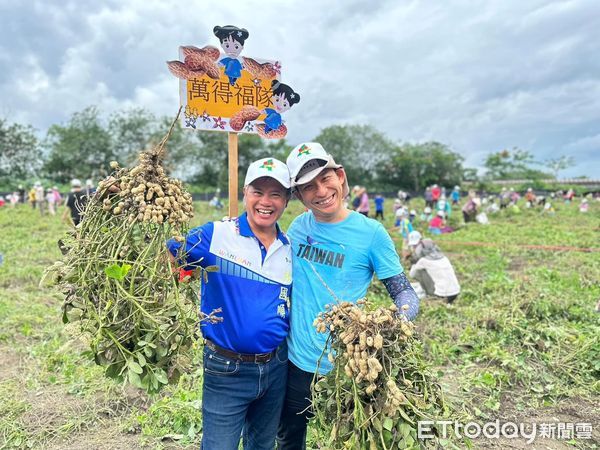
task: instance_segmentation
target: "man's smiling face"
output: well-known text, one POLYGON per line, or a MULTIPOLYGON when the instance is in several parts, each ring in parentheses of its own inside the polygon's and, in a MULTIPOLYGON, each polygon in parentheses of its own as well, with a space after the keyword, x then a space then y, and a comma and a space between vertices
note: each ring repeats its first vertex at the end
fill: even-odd
POLYGON ((343 202, 343 190, 345 179, 345 170, 341 169, 325 169, 309 182, 296 187, 300 198, 306 207, 314 213, 317 220, 325 222, 337 221, 345 210, 343 202))
POLYGON ((287 204, 288 198, 287 191, 279 182, 272 178, 268 177, 260 177, 244 188, 244 201, 248 219, 251 227, 255 232, 266 231, 273 228, 283 213, 287 204))

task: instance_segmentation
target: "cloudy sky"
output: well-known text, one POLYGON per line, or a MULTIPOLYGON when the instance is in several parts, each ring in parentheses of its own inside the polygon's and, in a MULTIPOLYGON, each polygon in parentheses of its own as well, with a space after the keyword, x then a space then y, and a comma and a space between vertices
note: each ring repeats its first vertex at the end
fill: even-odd
POLYGON ((302 102, 285 114, 291 144, 314 138, 323 127, 334 124, 371 124, 400 142, 434 140, 446 143, 465 157, 469 166, 481 166, 485 154, 514 146, 531 151, 539 161, 563 155, 575 156, 578 164, 560 175, 600 177, 600 4, 597 0, 549 1, 528 0, 468 1, 329 1, 317 0, 204 1, 170 2, 162 0, 94 1, 42 0, 0 0, 0 115, 12 121, 31 124, 43 134, 49 125, 65 121, 75 112, 93 104, 107 112, 140 105, 158 114, 174 115, 179 107, 178 82, 168 71, 164 61, 178 58, 178 45, 219 45, 211 30, 216 25, 233 24, 250 30, 243 55, 283 61, 283 79, 302 95, 302 102))

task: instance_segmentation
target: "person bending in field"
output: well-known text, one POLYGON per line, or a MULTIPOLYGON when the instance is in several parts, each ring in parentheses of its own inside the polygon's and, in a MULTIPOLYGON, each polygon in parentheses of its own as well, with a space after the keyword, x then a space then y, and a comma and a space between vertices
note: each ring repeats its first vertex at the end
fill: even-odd
POLYGON ((442 254, 441 250, 433 240, 429 239, 423 239, 421 233, 415 230, 410 232, 408 238, 408 247, 410 252, 406 256, 406 260, 410 261, 411 265, 417 262, 423 257, 431 255, 438 255, 442 254))
POLYGON ((413 264, 410 270, 410 276, 418 281, 427 295, 445 298, 448 304, 452 304, 460 292, 460 286, 451 262, 431 240, 422 238, 421 234, 417 231, 412 231, 409 236, 410 258, 413 264))
POLYGON ((188 270, 200 267, 216 266, 219 270, 208 272, 208 282, 202 280, 200 296, 202 313, 209 314, 220 307, 222 322, 202 324, 202 332, 204 339, 202 404, 203 426, 202 449, 237 450, 242 434, 244 449, 265 450, 274 448, 277 428, 285 394, 288 366, 286 338, 289 330, 289 302, 292 279, 292 251, 290 242, 277 223, 287 206, 290 196, 290 179, 287 166, 274 158, 265 158, 252 163, 249 167, 245 178, 244 197, 245 212, 237 218, 216 222, 211 222, 191 230, 182 243, 172 239, 167 245, 172 255, 188 270))
POLYGON ((355 302, 365 296, 374 274, 382 281, 399 311, 398 320, 413 320, 418 312, 419 300, 404 273, 392 240, 382 224, 344 206, 344 199, 350 193, 345 171, 319 143, 304 143, 293 149, 286 161, 289 168, 295 194, 308 210, 296 218, 287 230, 291 239, 293 252, 294 291, 291 307, 291 329, 288 338, 289 357, 287 389, 278 434, 278 448, 284 450, 305 448, 307 424, 310 415, 311 393, 310 386, 319 366, 319 374, 324 375, 333 367, 326 358, 318 362, 326 344, 327 335, 316 331, 312 324, 319 313, 324 312, 327 304, 343 301, 355 302))

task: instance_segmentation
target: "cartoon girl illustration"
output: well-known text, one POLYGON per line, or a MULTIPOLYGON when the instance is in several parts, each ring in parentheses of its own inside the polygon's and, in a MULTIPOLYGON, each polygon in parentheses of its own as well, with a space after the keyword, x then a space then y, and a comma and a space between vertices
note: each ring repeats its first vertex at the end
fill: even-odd
POLYGON ((237 58, 243 49, 245 41, 249 36, 249 32, 245 29, 230 25, 221 27, 216 25, 212 31, 220 41, 223 50, 227 56, 219 61, 219 65, 226 67, 225 68, 224 74, 229 77, 229 81, 232 86, 236 84, 237 79, 241 77, 241 72, 243 68, 243 63, 237 58))
POLYGON ((266 133, 276 130, 282 126, 283 122, 281 116, 281 114, 290 109, 295 104, 300 102, 300 95, 294 91, 291 87, 276 80, 273 80, 271 86, 273 108, 266 108, 261 112, 266 115, 264 122, 265 126, 263 131, 266 133))

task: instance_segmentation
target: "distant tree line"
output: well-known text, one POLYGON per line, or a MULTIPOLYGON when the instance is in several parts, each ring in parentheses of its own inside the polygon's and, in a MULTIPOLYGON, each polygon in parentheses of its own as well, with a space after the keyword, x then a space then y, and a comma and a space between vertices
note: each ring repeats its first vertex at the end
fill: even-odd
MULTIPOLYGON (((68 123, 51 125, 43 139, 39 139, 31 126, 12 123, 0 118, 0 185, 5 187, 37 179, 43 179, 53 183, 66 183, 73 178, 91 178, 97 181, 108 174, 110 161, 115 160, 126 166, 134 165, 138 152, 157 143, 166 134, 172 118, 155 116, 141 108, 119 111, 105 118, 95 106, 73 114, 68 123)), ((483 182, 487 179, 528 179, 557 177, 559 171, 571 166, 573 162, 571 158, 562 157, 542 163, 551 171, 547 173, 532 167, 541 164, 534 161, 530 153, 517 148, 489 154, 484 162, 486 173, 479 176, 476 169, 463 167, 464 158, 445 144, 436 142, 412 143, 396 143, 374 127, 366 125, 334 125, 323 129, 313 140, 321 143, 345 168, 350 184, 366 185, 371 191, 392 191, 403 189, 417 192, 434 183, 450 186, 466 181, 483 182)), ((166 165, 171 174, 191 184, 197 190, 227 189, 227 133, 191 132, 177 124, 168 142, 166 165)), ((241 134, 239 140, 239 179, 242 183, 246 166, 253 160, 269 155, 284 160, 293 146, 284 140, 266 141, 255 135, 241 134)))

